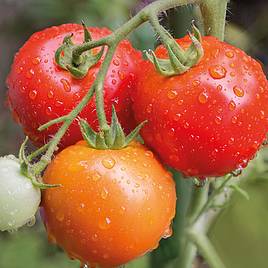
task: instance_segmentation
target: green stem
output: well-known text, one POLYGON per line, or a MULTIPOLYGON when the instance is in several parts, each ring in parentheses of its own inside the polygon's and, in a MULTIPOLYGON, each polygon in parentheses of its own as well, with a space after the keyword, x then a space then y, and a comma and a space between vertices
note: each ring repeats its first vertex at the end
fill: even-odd
POLYGON ((194 231, 190 231, 188 234, 189 237, 196 246, 198 250, 211 268, 225 268, 225 266, 222 262, 217 253, 214 247, 211 243, 207 236, 201 233, 195 233, 194 231))
POLYGON ((229 1, 227 0, 202 0, 200 4, 200 6, 204 21, 205 31, 207 35, 211 35, 216 37, 223 42, 224 38, 226 15, 227 5, 229 1))
POLYGON ((215 199, 217 196, 218 195, 224 191, 224 189, 228 183, 232 178, 233 177, 232 175, 228 175, 221 184, 218 188, 214 189, 214 190, 207 200, 207 201, 197 215, 192 219, 192 223, 196 222, 210 207, 211 209, 212 204, 214 203, 215 199))
POLYGON ((74 110, 71 111, 65 121, 56 134, 52 140, 51 140, 48 148, 45 155, 41 157, 40 161, 33 165, 31 169, 31 175, 37 176, 38 175, 43 171, 50 162, 54 153, 57 149, 57 147, 61 139, 64 135, 73 121, 79 114, 90 100, 94 93, 94 84, 91 88, 74 110))
POLYGON ((104 80, 108 71, 111 62, 117 46, 117 44, 114 44, 114 45, 110 47, 106 55, 105 59, 99 72, 96 81, 96 87, 95 91, 96 95, 96 107, 99 124, 101 130, 105 132, 109 130, 109 126, 107 122, 104 105, 104 98, 103 94, 104 94, 103 90, 104 80))
MULTIPOLYGON (((202 187, 196 188, 198 187, 193 186, 193 191, 191 201, 188 210, 186 225, 185 227, 184 225, 185 230, 189 227, 190 227, 193 221, 200 212, 200 211, 206 202, 207 202, 209 186, 209 182, 208 182, 202 187)), ((176 267, 185 268, 191 268, 197 252, 197 249, 195 245, 189 238, 186 232, 184 235, 184 247, 178 259, 178 263, 176 263, 176 267)))

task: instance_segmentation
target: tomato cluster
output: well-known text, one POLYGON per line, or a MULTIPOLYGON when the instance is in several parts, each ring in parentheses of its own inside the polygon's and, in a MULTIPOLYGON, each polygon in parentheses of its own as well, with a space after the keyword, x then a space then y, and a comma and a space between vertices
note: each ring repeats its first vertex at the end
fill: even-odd
MULTIPOLYGON (((268 128, 268 85, 260 64, 241 50, 207 35, 202 42, 204 56, 198 64, 183 74, 164 78, 149 61, 142 60, 141 54, 132 47, 129 41, 122 41, 116 51, 104 83, 104 98, 106 115, 110 120, 113 103, 122 126, 127 134, 138 123, 148 120, 141 133, 146 145, 151 148, 153 152, 137 142, 132 142, 124 148, 116 150, 100 150, 91 148, 83 139, 77 121, 74 121, 62 140, 60 146, 62 150, 54 159, 45 172, 43 179, 47 184, 60 184, 61 187, 44 190, 41 207, 42 215, 50 240, 61 246, 70 256, 86 264, 114 267, 125 263, 157 247, 160 238, 171 236, 171 222, 175 214, 176 194, 174 181, 157 158, 188 176, 194 176, 200 178, 224 175, 240 168, 244 168, 260 147, 265 139, 268 128)), ((20 50, 16 56, 11 71, 7 80, 9 104, 15 118, 22 126, 25 132, 35 144, 39 146, 48 142, 57 132, 59 125, 55 125, 42 132, 38 131, 38 127, 51 120, 67 114, 72 111, 85 95, 96 77, 104 58, 91 68, 83 79, 76 79, 67 71, 59 67, 54 60, 54 54, 65 36, 73 33, 73 42, 82 43, 84 34, 82 26, 74 24, 66 24, 44 30, 33 35, 20 50)), ((79 116, 87 121, 94 130, 99 130, 94 97, 82 111, 79 116)), ((111 33, 108 29, 88 28, 94 39, 99 39, 111 33)), ((159 58, 168 59, 168 54, 164 46, 159 46, 155 52, 159 58)), ((186 50, 191 44, 190 39, 186 37, 176 41, 186 50)), ((92 52, 98 53, 99 47, 92 52)))

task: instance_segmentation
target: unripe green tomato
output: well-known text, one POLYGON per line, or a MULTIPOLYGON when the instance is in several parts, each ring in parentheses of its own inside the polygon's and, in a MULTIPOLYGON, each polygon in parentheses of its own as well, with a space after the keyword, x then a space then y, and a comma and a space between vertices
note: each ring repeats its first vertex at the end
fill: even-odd
POLYGON ((39 188, 34 187, 30 179, 21 174, 20 169, 20 164, 17 158, 13 156, 7 156, 3 157, 0 157, 0 231, 12 231, 17 229, 21 227, 27 223, 32 221, 38 209, 40 203, 41 197, 41 192, 39 188))

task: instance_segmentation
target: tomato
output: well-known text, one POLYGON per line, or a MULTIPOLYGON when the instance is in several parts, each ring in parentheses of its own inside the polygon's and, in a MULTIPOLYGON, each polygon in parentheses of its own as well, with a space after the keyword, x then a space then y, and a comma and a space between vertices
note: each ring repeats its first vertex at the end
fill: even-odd
MULTIPOLYGON (((56 65, 54 58, 55 51, 62 43, 64 37, 73 33, 74 35, 72 40, 76 43, 82 43, 84 37, 83 26, 75 24, 64 24, 66 25, 55 26, 33 34, 30 38, 19 51, 16 56, 7 80, 9 104, 15 118, 22 126, 26 135, 28 135, 35 145, 40 145, 45 143, 55 134, 60 125, 50 127, 47 131, 40 132, 36 129, 41 125, 51 120, 69 113, 80 101, 89 89, 93 82, 104 58, 104 55, 100 62, 90 69, 86 77, 82 79, 74 79, 69 72, 62 69, 56 65)), ((130 93, 135 87, 135 71, 137 63, 142 55, 132 47, 129 41, 125 40, 119 44, 110 67, 104 84, 106 113, 109 121, 111 117, 111 106, 114 105, 118 114, 119 120, 127 133, 135 126, 130 107, 130 93)), ((71 126, 66 134, 63 138, 60 146, 63 148, 78 141, 82 138, 77 120, 71 126)), ((98 125, 94 100, 92 100, 81 113, 80 117, 86 119, 91 125, 97 131, 98 125)), ((91 33, 93 39, 98 39, 111 33, 111 31, 105 28, 92 28, 88 28, 91 33)))
POLYGON ((97 264, 103 267, 114 267, 127 262, 157 247, 160 239, 171 235, 170 225, 175 213, 176 199, 175 185, 169 172, 167 172, 154 156, 153 153, 137 142, 132 142, 128 147, 118 150, 98 150, 88 147, 87 143, 82 141, 60 152, 46 170, 44 178, 45 183, 59 183, 63 187, 48 189, 43 192, 42 207, 44 221, 50 239, 58 244, 68 253, 71 258, 79 259, 82 263, 97 264))
MULTIPOLYGON (((183 74, 168 78, 160 75, 151 63, 145 62, 140 69, 142 69, 137 88, 133 96, 133 109, 138 122, 148 119, 148 124, 140 131, 145 143, 155 151, 165 163, 189 176, 203 177, 220 176, 235 170, 244 168, 260 147, 265 139, 268 128, 268 86, 266 78, 259 63, 239 49, 228 44, 220 41, 213 37, 208 36, 203 38, 204 56, 199 64, 183 74)), ((156 49, 157 56, 161 58, 167 58, 167 53, 165 47, 161 46, 156 49)), ((185 48, 189 47, 191 41, 187 37, 176 41, 185 48)))
POLYGON ((35 221, 35 218, 34 218, 39 206, 41 198, 41 194, 40 189, 33 186, 31 180, 21 174, 20 169, 20 164, 18 159, 11 155, 10 156, 0 157, 0 231, 13 231, 21 227, 27 223, 32 225, 35 221))

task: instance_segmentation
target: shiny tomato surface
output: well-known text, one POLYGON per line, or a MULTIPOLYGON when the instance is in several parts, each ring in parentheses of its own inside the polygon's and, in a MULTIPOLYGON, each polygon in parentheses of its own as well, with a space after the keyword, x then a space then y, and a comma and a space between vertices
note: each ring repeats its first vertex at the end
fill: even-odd
POLYGON ((97 264, 103 267, 114 267, 125 263, 157 247, 160 239, 171 235, 170 224, 175 214, 176 198, 175 184, 171 176, 154 156, 153 153, 137 142, 133 142, 126 148, 119 150, 98 150, 90 148, 84 141, 71 146, 60 152, 46 170, 44 177, 45 183, 62 184, 59 188, 50 189, 43 191, 42 206, 42 212, 49 239, 63 248, 72 258, 79 259, 82 263, 97 264))

